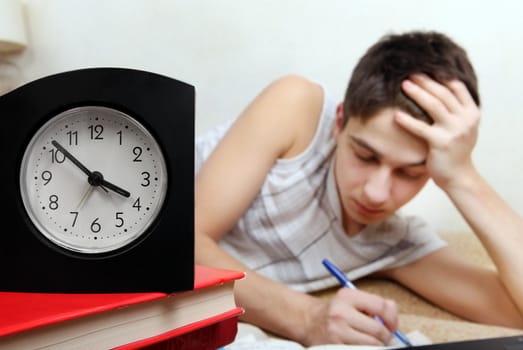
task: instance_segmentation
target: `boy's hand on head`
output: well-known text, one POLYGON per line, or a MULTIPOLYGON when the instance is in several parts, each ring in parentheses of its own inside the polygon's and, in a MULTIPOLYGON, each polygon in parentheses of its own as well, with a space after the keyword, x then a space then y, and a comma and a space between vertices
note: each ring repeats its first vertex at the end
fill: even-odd
POLYGON ((459 182, 460 176, 468 173, 473 167, 471 155, 476 142, 480 117, 480 111, 463 82, 455 80, 444 83, 439 83, 425 75, 415 75, 403 82, 402 87, 403 91, 431 116, 434 123, 430 125, 401 111, 397 111, 396 118, 397 123, 413 134, 423 139, 428 143, 429 149, 427 165, 431 175, 436 184, 445 190, 450 188, 454 182, 459 182))
POLYGON ((392 332, 398 328, 397 307, 393 301, 363 291, 341 288, 334 297, 317 308, 311 311, 307 345, 324 344, 329 343, 333 344, 384 345, 388 343, 392 337, 392 332), (383 319, 385 324, 380 323, 373 316, 378 315, 383 319))

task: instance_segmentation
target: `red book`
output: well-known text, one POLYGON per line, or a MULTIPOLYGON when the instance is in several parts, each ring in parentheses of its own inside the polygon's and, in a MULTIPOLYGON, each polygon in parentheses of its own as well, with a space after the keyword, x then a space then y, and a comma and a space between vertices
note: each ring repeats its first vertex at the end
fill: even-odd
MULTIPOLYGON (((210 344, 211 348, 225 345, 233 340, 237 330, 236 322, 243 309, 236 306, 233 291, 235 281, 245 276, 243 272, 199 266, 195 266, 195 277, 194 290, 172 294, 156 293, 88 294, 56 294, 0 292, 0 349, 33 349, 50 346, 54 349, 105 349, 118 348, 122 350, 138 349, 155 344, 153 349, 168 348, 177 341, 186 343, 185 339, 190 335, 208 342, 217 341, 216 345, 210 344), (211 336, 218 329, 217 336, 211 336)), ((197 349, 205 349, 205 344, 201 345, 197 349)), ((176 349, 193 349, 185 346, 176 349)))

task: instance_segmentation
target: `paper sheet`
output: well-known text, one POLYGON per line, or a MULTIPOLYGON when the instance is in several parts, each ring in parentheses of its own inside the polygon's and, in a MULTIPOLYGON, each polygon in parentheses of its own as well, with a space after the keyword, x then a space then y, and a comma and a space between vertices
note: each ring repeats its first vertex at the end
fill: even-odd
MULTIPOLYGON (((394 338, 388 346, 372 346, 350 345, 328 344, 305 347, 294 341, 276 338, 272 338, 259 328, 250 324, 240 322, 238 325, 238 332, 234 342, 222 349, 225 350, 367 350, 390 349, 396 349, 406 347, 394 338)), ((407 334, 407 336, 413 345, 424 345, 432 343, 428 337, 418 331, 414 331, 407 334)))

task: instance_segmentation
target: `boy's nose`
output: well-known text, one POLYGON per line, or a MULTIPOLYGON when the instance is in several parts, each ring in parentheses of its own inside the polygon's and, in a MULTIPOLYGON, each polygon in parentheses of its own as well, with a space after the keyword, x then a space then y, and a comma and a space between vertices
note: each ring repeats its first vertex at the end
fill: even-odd
POLYGON ((391 180, 390 171, 384 168, 380 168, 373 172, 369 177, 364 187, 364 191, 365 198, 369 204, 379 205, 385 203, 390 196, 391 188, 391 180))

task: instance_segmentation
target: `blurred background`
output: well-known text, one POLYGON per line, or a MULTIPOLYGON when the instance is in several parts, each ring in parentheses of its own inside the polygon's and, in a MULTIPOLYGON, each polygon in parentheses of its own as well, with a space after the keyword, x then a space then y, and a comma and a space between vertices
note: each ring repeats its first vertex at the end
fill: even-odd
MULTIPOLYGON (((467 50, 479 78, 482 103, 482 117, 479 140, 474 154, 475 164, 506 200, 523 215, 523 188, 519 181, 523 171, 523 152, 522 147, 523 115, 523 28, 521 21, 523 2, 516 0, 482 1, 418 0, 259 0, 255 1, 219 0, 0 0, 0 41, 3 25, 18 26, 15 7, 19 6, 23 33, 18 33, 16 45, 0 52, 0 94, 47 75, 81 68, 110 66, 147 70, 187 82, 196 87, 196 135, 200 134, 224 120, 236 117, 264 86, 285 73, 300 74, 323 83, 340 102, 353 67, 365 50, 383 35, 416 29, 441 31, 450 36, 467 50)), ((467 231, 468 227, 447 198, 431 182, 404 210, 422 215, 440 231, 467 231)))

